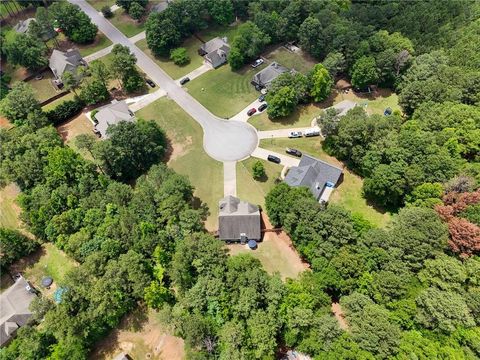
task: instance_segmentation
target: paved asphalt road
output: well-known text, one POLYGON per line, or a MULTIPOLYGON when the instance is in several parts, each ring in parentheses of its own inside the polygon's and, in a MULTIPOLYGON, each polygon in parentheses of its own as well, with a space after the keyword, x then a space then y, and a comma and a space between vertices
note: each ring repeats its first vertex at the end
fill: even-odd
POLYGON ((105 35, 115 44, 121 44, 130 48, 137 58, 137 65, 155 82, 163 89, 167 92, 168 96, 172 99, 203 127, 204 135, 204 150, 213 158, 220 161, 234 161, 246 158, 254 151, 258 143, 257 133, 254 127, 244 122, 236 121, 226 121, 219 118, 212 114, 182 88, 177 85, 166 73, 124 35, 90 5, 85 0, 69 0, 69 2, 79 5, 81 9, 85 12, 105 35))

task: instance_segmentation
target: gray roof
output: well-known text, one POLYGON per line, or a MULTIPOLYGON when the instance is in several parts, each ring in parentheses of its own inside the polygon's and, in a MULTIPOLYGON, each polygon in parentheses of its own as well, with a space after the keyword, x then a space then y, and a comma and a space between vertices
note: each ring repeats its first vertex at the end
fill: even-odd
POLYGON ((169 4, 169 1, 160 1, 160 2, 151 7, 151 12, 155 12, 159 13, 165 11, 167 8, 169 4))
POLYGON ((273 62, 254 75, 252 82, 258 85, 266 87, 276 78, 280 75, 291 70, 275 62, 273 62))
POLYGON ((315 158, 308 155, 303 155, 299 164, 299 166, 290 168, 285 178, 285 182, 289 185, 294 187, 301 186, 308 187, 317 200, 319 199, 324 190, 326 183, 330 182, 336 185, 341 177, 343 171, 342 169, 315 158))
POLYGON ((14 27, 14 30, 18 33, 26 33, 28 30, 30 22, 35 21, 35 18, 27 18, 29 19, 19 21, 14 27))
POLYGON ((29 320, 32 314, 29 308, 30 304, 36 295, 26 290, 27 282, 22 276, 9 288, 0 295, 0 346, 2 346, 9 341, 19 327, 24 326, 29 320))
POLYGON ((216 68, 223 64, 227 62, 227 57, 229 53, 230 49, 227 38, 225 37, 221 38, 217 37, 202 45, 200 49, 200 53, 204 55, 205 59, 211 63, 214 68, 216 68))
POLYGON ((82 57, 77 49, 70 49, 64 52, 54 49, 50 57, 49 62, 49 66, 53 73, 56 78, 61 78, 65 71, 69 71, 75 74, 78 66, 85 64, 82 57))
POLYGON ((261 237, 261 224, 259 207, 242 200, 236 197, 229 195, 219 201, 219 238, 223 240, 240 240, 241 234, 245 234, 248 239, 259 240, 261 237))
POLYGON ((110 125, 115 125, 122 121, 134 121, 135 119, 133 112, 131 112, 128 106, 124 100, 122 101, 113 100, 112 103, 107 105, 103 107, 95 114, 95 118, 98 122, 95 126, 96 130, 100 132, 102 138, 108 138, 107 130, 110 125))

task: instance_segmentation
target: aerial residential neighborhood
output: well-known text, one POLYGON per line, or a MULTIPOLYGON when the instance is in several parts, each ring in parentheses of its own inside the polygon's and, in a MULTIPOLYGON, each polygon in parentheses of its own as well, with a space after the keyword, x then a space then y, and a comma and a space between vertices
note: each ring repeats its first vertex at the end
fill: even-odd
POLYGON ((480 147, 480 6, 470 0, 379 1, 139 0, 3 0, 0 5, 0 359, 160 359, 264 359, 480 359, 480 147))

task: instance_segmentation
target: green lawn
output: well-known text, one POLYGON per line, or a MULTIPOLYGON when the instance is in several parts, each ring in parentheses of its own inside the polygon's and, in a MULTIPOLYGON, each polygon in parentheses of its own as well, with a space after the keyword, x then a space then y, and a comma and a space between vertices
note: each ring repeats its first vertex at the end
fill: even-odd
POLYGON ((205 42, 212 39, 216 37, 227 37, 229 43, 231 43, 238 32, 238 24, 232 26, 213 26, 206 29, 197 33, 197 36, 205 42))
POLYGON ((75 267, 75 262, 64 253, 51 243, 47 243, 43 245, 42 244, 41 255, 37 262, 29 266, 25 270, 25 278, 29 280, 38 287, 41 283, 41 279, 46 276, 50 276, 54 279, 54 283, 58 285, 64 281, 67 272, 75 267))
POLYGON ((295 53, 289 51, 283 47, 278 47, 277 49, 271 52, 264 57, 273 62, 274 61, 288 68, 293 69, 302 73, 307 74, 312 68, 316 63, 316 62, 307 55, 295 53))
POLYGON ((131 37, 138 34, 145 30, 145 21, 138 22, 130 17, 125 11, 124 9, 120 8, 113 13, 115 17, 108 19, 111 23, 127 37, 131 37))
POLYGON ((269 119, 266 111, 259 115, 250 117, 249 123, 259 130, 272 130, 285 128, 302 127, 307 127, 311 125, 311 121, 317 116, 321 114, 323 110, 318 104, 309 104, 307 105, 299 105, 296 109, 290 116, 273 120, 269 119))
POLYGON ((99 31, 93 43, 91 44, 83 45, 79 45, 77 46, 81 55, 84 57, 94 53, 100 50, 111 45, 112 45, 112 43, 104 34, 99 31))
POLYGON ((16 199, 19 193, 20 193, 20 189, 16 185, 12 183, 0 189, 0 227, 4 227, 14 229, 18 229, 19 225, 19 219, 18 217, 20 210, 19 206, 16 203, 16 199))
POLYGON ((146 39, 140 40, 135 44, 171 77, 174 79, 178 79, 184 76, 202 65, 204 59, 197 52, 199 48, 202 44, 198 39, 194 37, 189 37, 180 47, 185 47, 190 58, 190 62, 184 66, 180 66, 176 65, 167 57, 157 57, 153 55, 147 44, 146 39))
POLYGON ((42 107, 43 112, 44 111, 48 111, 51 110, 63 102, 68 100, 72 100, 74 97, 75 96, 73 92, 70 92, 64 96, 42 107))
POLYGON ((195 194, 200 200, 208 205, 211 213, 207 220, 206 226, 210 230, 217 229, 218 202, 223 196, 223 164, 212 159, 203 151, 203 132, 200 126, 173 101, 164 97, 137 112, 136 117, 148 120, 154 120, 165 130, 170 141, 170 158, 167 164, 179 173, 187 176, 192 184, 195 188, 195 194))
POLYGON ((87 0, 87 2, 100 12, 103 6, 108 6, 110 7, 115 4, 115 0, 87 0))
POLYGON ((264 207, 265 196, 274 185, 277 180, 280 176, 282 166, 263 160, 252 157, 237 163, 237 194, 239 198, 264 207), (266 179, 259 180, 254 180, 252 174, 252 166, 257 161, 263 162, 266 172, 266 179))
POLYGON ((257 69, 253 69, 248 65, 238 71, 233 72, 228 64, 206 73, 188 83, 186 87, 192 96, 193 96, 209 110, 216 115, 223 118, 232 117, 257 98, 260 95, 250 83, 254 74, 262 69, 265 65, 257 69))
POLYGON ((32 79, 28 82, 33 88, 35 92, 36 97, 39 102, 42 102, 56 95, 60 92, 56 90, 52 83, 53 73, 48 69, 42 73, 44 79, 38 80, 32 79))
POLYGON ((361 95, 350 91, 346 94, 342 93, 337 93, 333 103, 337 103, 343 100, 351 100, 356 102, 360 105, 363 105, 368 114, 378 114, 383 115, 385 109, 388 107, 392 108, 392 110, 402 110, 398 102, 398 95, 390 90, 388 89, 378 89, 377 94, 367 95, 361 95))
MULTIPOLYGON (((368 221, 377 226, 382 227, 386 225, 390 218, 390 214, 379 212, 362 197, 362 193, 363 179, 353 173, 345 168, 344 171, 344 180, 334 192, 329 202, 339 204, 354 213, 361 213, 368 221)), ((328 155, 322 150, 320 138, 315 138, 285 139, 260 140, 260 147, 273 150, 284 154, 286 147, 293 147, 305 153, 316 157, 337 166, 342 166, 343 164, 335 158, 328 155)))

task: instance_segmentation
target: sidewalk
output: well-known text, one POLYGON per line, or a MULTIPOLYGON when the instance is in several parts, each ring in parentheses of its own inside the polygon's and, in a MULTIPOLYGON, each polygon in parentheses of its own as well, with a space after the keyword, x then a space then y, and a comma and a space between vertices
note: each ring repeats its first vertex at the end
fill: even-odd
POLYGON ((98 51, 83 58, 87 63, 100 58, 108 54, 112 51, 113 47, 113 45, 111 45, 107 47, 98 51))
POLYGON ((128 104, 131 111, 135 112, 145 107, 160 98, 166 95, 166 91, 162 89, 158 89, 158 90, 152 93, 145 95, 140 96, 133 98, 126 99, 126 103, 128 104))
POLYGON ((236 196, 236 161, 232 161, 230 162, 225 162, 223 163, 224 167, 224 196, 233 195, 231 196, 236 196))
POLYGON ((144 31, 128 39, 133 43, 135 43, 146 38, 146 32, 144 31))
POLYGON ((212 68, 210 65, 204 64, 184 76, 174 81, 178 84, 177 85, 181 86, 180 83, 181 79, 188 77, 191 81, 192 80, 213 69, 212 68))

